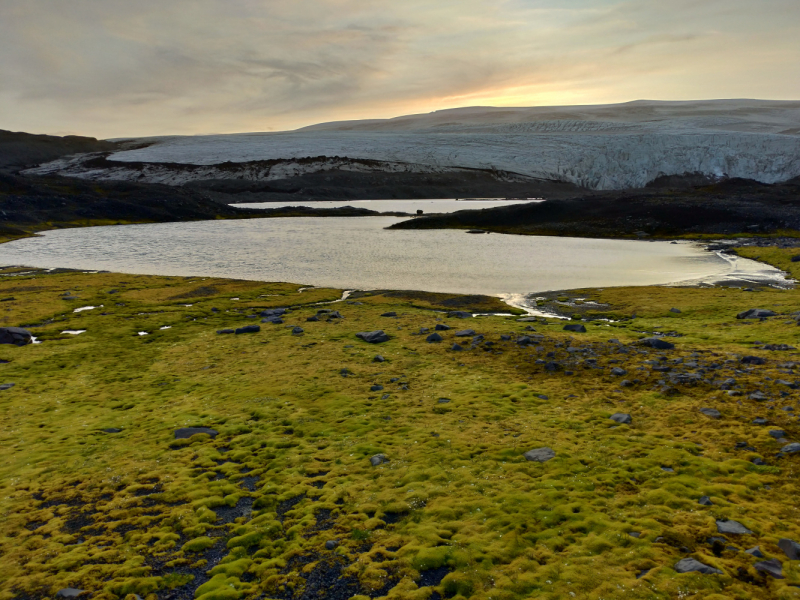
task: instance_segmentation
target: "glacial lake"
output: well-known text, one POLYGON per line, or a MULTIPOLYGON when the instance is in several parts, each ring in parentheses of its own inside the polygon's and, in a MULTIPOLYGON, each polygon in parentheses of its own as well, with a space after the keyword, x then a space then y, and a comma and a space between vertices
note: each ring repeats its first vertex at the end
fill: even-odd
POLYGON ((93 227, 57 230, 0 245, 0 264, 50 268, 56 267, 147 274, 217 277, 286 282, 343 289, 402 289, 503 296, 516 305, 525 305, 524 296, 535 292, 590 287, 729 281, 742 285, 754 280, 779 285, 785 282, 782 272, 754 261, 708 252, 693 243, 681 243, 485 234, 470 234, 457 230, 385 230, 388 226, 403 219, 392 217, 301 217, 93 227))
POLYGON ((242 208, 277 208, 287 206, 301 206, 313 208, 336 208, 348 206, 356 208, 364 208, 378 212, 403 212, 415 215, 417 210, 422 210, 424 214, 441 213, 450 213, 463 210, 474 210, 486 208, 492 208, 530 202, 541 202, 541 199, 523 199, 511 200, 489 199, 462 200, 452 199, 424 199, 406 200, 383 199, 377 200, 321 201, 275 202, 230 204, 232 206, 242 208))

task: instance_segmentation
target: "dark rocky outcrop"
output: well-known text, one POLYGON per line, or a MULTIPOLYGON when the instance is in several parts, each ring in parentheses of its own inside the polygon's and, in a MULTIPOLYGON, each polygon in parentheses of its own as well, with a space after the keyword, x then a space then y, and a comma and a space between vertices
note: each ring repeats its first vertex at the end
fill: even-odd
POLYGON ((25 329, 17 327, 2 327, 0 330, 0 344, 13 344, 19 346, 23 346, 32 343, 32 336, 30 332, 25 329))
POLYGON ((721 570, 711 567, 692 558, 684 558, 677 563, 674 567, 675 571, 679 573, 698 572, 704 574, 724 574, 721 570))
POLYGON ((389 336, 381 330, 369 332, 360 332, 356 334, 356 337, 366 342, 371 343, 382 343, 390 340, 389 336))

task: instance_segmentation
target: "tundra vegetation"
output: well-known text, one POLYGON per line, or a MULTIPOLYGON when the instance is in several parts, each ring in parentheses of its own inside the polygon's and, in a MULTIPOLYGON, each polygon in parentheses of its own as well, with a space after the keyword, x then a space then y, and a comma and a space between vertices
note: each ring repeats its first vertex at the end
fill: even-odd
MULTIPOLYGON (((565 291, 555 300, 587 330, 565 332, 563 319, 520 319, 494 298, 404 292, 357 294, 339 303, 342 291, 276 283, 16 268, 0 270, 0 327, 25 327, 40 343, 0 345, 0 385, 0 418, 0 599, 82 594, 95 599, 298 599, 579 598, 787 599, 800 597, 800 565, 790 540, 800 541, 797 503, 800 429, 798 425, 798 290, 653 287, 565 291), (355 334, 383 330, 389 340, 372 345, 355 334), (775 317, 735 318, 751 307, 771 311, 775 317), (459 318, 450 312, 506 312, 502 315, 459 318), (260 325, 256 333, 219 334, 250 325, 260 325)), ((739 251, 800 275, 789 248, 746 248, 739 251)))

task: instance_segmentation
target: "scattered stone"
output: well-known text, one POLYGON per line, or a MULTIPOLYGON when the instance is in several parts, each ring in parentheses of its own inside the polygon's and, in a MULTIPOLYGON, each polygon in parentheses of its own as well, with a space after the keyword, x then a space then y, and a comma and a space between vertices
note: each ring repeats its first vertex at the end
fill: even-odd
POLYGON ((380 363, 385 362, 386 359, 381 355, 377 355, 373 358, 373 362, 375 362, 380 363))
POLYGON ((791 454, 795 453, 800 452, 800 443, 791 443, 781 448, 781 452, 787 454, 791 454))
POLYGON ((752 400, 759 401, 765 401, 769 399, 769 397, 762 392, 758 391, 748 394, 748 398, 752 400))
POLYGON ((766 464, 764 460, 759 457, 758 457, 751 459, 751 463, 757 466, 765 466, 766 464))
POLYGON ((450 403, 452 401, 448 398, 439 398, 437 401, 437 403, 442 404, 446 403, 450 403))
POLYGON ((270 323, 275 325, 282 324, 284 323, 283 319, 277 316, 273 317, 270 317, 264 318, 260 321, 263 323, 270 323))
POLYGON ((800 262, 800 255, 796 255, 791 257, 791 262, 800 262))
POLYGON ((381 391, 384 389, 382 385, 376 384, 371 386, 370 391, 374 392, 381 391))
POLYGON ((500 337, 501 341, 509 341, 511 340, 511 336, 509 335, 501 335, 500 337))
POLYGON ((85 593, 85 590, 74 588, 64 588, 56 591, 56 598, 66 598, 64 599, 72 598, 76 598, 85 593))
POLYGON ((214 438, 219 434, 216 430, 206 427, 189 427, 185 428, 180 428, 175 430, 174 433, 175 439, 188 439, 197 434, 206 434, 214 438))
POLYGON ((447 315, 448 318, 472 318, 472 313, 467 312, 463 311, 450 311, 447 315))
POLYGON ((661 467, 662 471, 670 473, 674 473, 674 469, 670 467, 665 467, 663 466, 661 467))
POLYGON ((626 370, 619 367, 615 367, 610 370, 611 375, 618 376, 623 376, 627 374, 626 370))
POLYGON ((450 327, 444 324, 438 324, 435 326, 435 330, 438 331, 446 331, 451 329, 450 327))
POLYGON ((692 558, 684 558, 674 565, 675 572, 681 573, 698 572, 704 574, 724 574, 720 570, 704 564, 692 558))
POLYGON ((292 329, 292 334, 295 335, 299 335, 304 333, 304 331, 301 327, 297 326, 292 329))
POLYGON ((28 331, 22 328, 16 327, 0 327, 0 344, 11 344, 19 346, 23 346, 32 343, 32 334, 28 331))
POLYGON ((538 397, 536 398, 544 400, 549 400, 549 398, 548 396, 543 394, 540 394, 536 396, 538 397))
POLYGON ((713 502, 711 501, 709 496, 703 496, 699 499, 698 503, 701 505, 706 506, 712 506, 713 502))
POLYGON ((287 312, 287 308, 276 308, 274 309, 268 309, 261 312, 260 315, 262 318, 276 317, 283 315, 287 312))
POLYGON ((380 315, 380 316, 385 317, 396 317, 397 315, 397 313, 393 311, 389 312, 387 312, 380 315))
POLYGON ((216 334, 234 334, 236 330, 232 329, 220 329, 222 330, 217 330, 216 334))
POLYGON ((366 342, 371 343, 381 343, 389 341, 389 336, 381 330, 369 332, 360 332, 356 334, 356 337, 361 339, 366 342))
POLYGON ((457 331, 455 334, 456 337, 470 337, 476 335, 475 331, 471 329, 469 329, 465 330, 457 331))
POLYGON ((785 344, 767 344, 762 347, 762 349, 772 351, 783 351, 796 350, 796 347, 785 344))
POLYGON ((640 579, 646 576, 651 570, 652 569, 644 569, 639 572, 636 577, 638 579, 640 579))
POLYGON ((755 546, 755 547, 745 550, 745 554, 746 553, 758 558, 764 558, 765 556, 760 550, 760 546, 755 546))
POLYGON ((529 323, 538 321, 538 317, 529 316, 528 317, 524 317, 516 319, 517 322, 529 323))
POLYGON ((259 325, 249 325, 244 327, 238 328, 235 330, 235 334, 239 334, 256 333, 260 332, 261 329, 259 325))
POLYGON ((754 308, 737 314, 736 319, 751 319, 772 317, 778 314, 768 309, 756 309, 754 308))
POLYGON ((454 343, 451 348, 452 351, 463 351, 463 347, 456 343, 454 343))
POLYGON ((760 425, 764 425, 768 424, 768 420, 764 418, 758 417, 751 422, 754 424, 760 425))
POLYGON ((533 449, 529 451, 524 453, 524 457, 529 461, 533 461, 542 463, 546 462, 555 457, 556 453, 552 449, 548 447, 543 447, 541 448, 533 449))
POLYGON ((630 414, 622 413, 616 413, 609 417, 614 422, 621 424, 632 424, 632 418, 630 414))
POLYGON ((739 361, 744 364, 759 365, 763 365, 767 362, 764 358, 756 356, 745 356, 739 361))
POLYGON ((428 336, 427 335, 426 341, 429 343, 437 343, 443 341, 443 340, 442 336, 437 333, 433 333, 428 336))
POLYGON ((122 429, 116 428, 107 428, 102 430, 104 433, 113 434, 119 433, 122 432, 122 429))
POLYGON ((581 324, 568 324, 563 327, 563 331, 568 331, 580 333, 586 333, 587 331, 585 326, 581 324))
POLYGON ((717 520, 716 522, 717 528, 719 533, 736 534, 741 535, 748 534, 752 534, 753 532, 737 521, 731 520, 717 520))
POLYGON ((336 540, 330 540, 326 541, 325 546, 326 550, 333 550, 337 547, 338 543, 336 540))
POLYGON ((318 322, 319 320, 319 318, 315 315, 310 317, 309 317, 305 320, 308 322, 318 322))
POLYGON ((372 466, 378 466, 384 463, 389 462, 389 458, 384 454, 378 454, 370 457, 370 462, 372 466))
POLYGON ((771 559, 755 563, 753 566, 757 571, 771 575, 774 579, 786 579, 782 573, 782 563, 777 559, 771 559))
POLYGON ((641 536, 641 532, 628 532, 628 535, 637 539, 639 539, 641 536))
POLYGON ((770 436, 776 439, 780 439, 785 437, 786 436, 786 432, 782 430, 770 430, 769 433, 770 436))
POLYGON ((778 543, 778 546, 785 554, 789 560, 800 560, 800 544, 790 539, 786 538, 781 538, 778 543))
POLYGON ((675 345, 660 338, 653 337, 651 338, 646 338, 641 340, 637 343, 644 345, 657 349, 665 350, 670 349, 674 349, 675 345))
POLYGON ((713 419, 717 419, 721 418, 721 414, 718 410, 711 408, 700 408, 699 412, 713 419))
POLYGON ((10 389, 15 386, 15 383, 6 383, 4 384, 0 384, 0 391, 4 391, 10 389))
POLYGON ((677 314, 681 314, 682 312, 680 309, 676 308, 671 308, 669 311, 669 312, 677 314))

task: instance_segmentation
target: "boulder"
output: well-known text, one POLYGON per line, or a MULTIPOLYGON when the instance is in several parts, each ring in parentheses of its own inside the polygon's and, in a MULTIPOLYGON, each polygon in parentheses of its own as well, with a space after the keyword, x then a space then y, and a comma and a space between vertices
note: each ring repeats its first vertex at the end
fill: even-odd
POLYGON ((463 311, 451 311, 447 313, 447 317, 452 318, 470 318, 472 317, 472 313, 463 311))
POLYGON ((609 417, 614 422, 621 424, 632 424, 632 418, 630 414, 622 413, 616 413, 609 417))
POLYGON ((639 340, 638 344, 645 345, 651 347, 655 349, 659 349, 663 350, 674 349, 675 345, 660 338, 652 337, 639 340))
POLYGON ((235 329, 235 334, 257 333, 261 331, 260 325, 249 325, 235 329))
POLYGON ((119 428, 106 428, 102 430, 104 433, 113 434, 119 433, 123 430, 119 428))
POLYGON ((524 453, 524 457, 529 461, 533 461, 542 463, 546 462, 555 457, 556 453, 552 449, 548 447, 543 447, 541 448, 533 449, 529 451, 524 453))
POLYGON ((584 325, 580 324, 568 324, 563 327, 563 331, 567 331, 579 333, 584 333, 587 331, 584 325))
POLYGON ((681 573, 698 572, 704 574, 724 574, 720 570, 704 564, 692 558, 684 558, 674 565, 675 572, 681 573))
POLYGON ((435 330, 438 331, 446 331, 451 329, 450 327, 444 324, 438 324, 435 326, 435 330))
POLYGON ((470 337, 475 335, 475 331, 471 329, 469 329, 465 330, 457 331, 455 334, 456 337, 470 337))
POLYGON ((0 384, 0 391, 4 391, 13 388, 15 385, 15 383, 6 383, 4 384, 0 384))
POLYGON ((760 417, 756 417, 758 418, 753 419, 752 423, 758 425, 764 425, 768 424, 768 420, 764 418, 760 417))
POLYGON ((28 331, 22 328, 16 327, 0 327, 0 344, 13 344, 19 346, 23 346, 32 343, 32 334, 28 331))
POLYGON ((739 361, 744 364, 759 365, 763 365, 766 363, 766 359, 756 356, 745 356, 739 361))
POLYGON ((626 370, 619 367, 615 367, 610 370, 611 375, 618 376, 623 376, 627 374, 626 370))
POLYGON ((756 309, 754 308, 737 314, 736 319, 758 319, 763 318, 772 317, 778 314, 768 309, 756 309))
POLYGON ((325 546, 326 550, 333 550, 337 547, 338 543, 337 541, 333 540, 330 540, 326 541, 325 546))
POLYGON ((217 330, 216 334, 234 334, 236 330, 232 329, 220 329, 222 330, 217 330))
POLYGON ((710 500, 709 496, 703 496, 699 499, 698 503, 703 506, 712 506, 713 504, 714 503, 710 500))
POLYGON ((85 590, 74 588, 64 588, 56 591, 56 598, 65 598, 63 599, 77 598, 81 595, 85 593, 85 590))
POLYGON ((782 563, 777 559, 770 559, 764 561, 756 562, 753 566, 757 571, 768 574, 776 579, 785 579, 785 577, 782 573, 782 563))
POLYGON ((373 358, 373 362, 375 362, 380 363, 385 362, 386 359, 381 355, 377 355, 373 358))
POLYGON ((765 401, 769 399, 769 397, 762 392, 760 391, 756 391, 748 395, 748 398, 752 400, 759 401, 765 401))
POLYGON ((763 350, 776 351, 785 351, 796 350, 796 347, 790 345, 784 344, 767 344, 763 346, 763 350))
POLYGON ((380 316, 385 317, 396 317, 397 315, 397 313, 393 311, 392 311, 381 314, 380 316))
POLYGON ((369 459, 372 466, 378 466, 384 463, 388 463, 390 459, 384 454, 376 454, 369 459))
POLYGON ((356 337, 366 342, 371 343, 382 343, 390 340, 389 336, 381 330, 369 332, 360 332, 356 334, 356 337))
POLYGON ((731 520, 717 520, 716 522, 717 528, 719 533, 735 534, 739 535, 752 534, 753 532, 737 521, 731 520))
POLYGON ((786 432, 782 430, 771 430, 768 432, 770 436, 776 439, 786 438, 786 432))
POLYGON ((382 385, 376 384, 371 386, 370 391, 374 392, 381 391, 384 389, 382 385))
POLYGON ((319 318, 315 315, 310 317, 309 317, 305 320, 308 322, 318 322, 319 320, 319 318))
POLYGON ((261 322, 264 323, 269 323, 277 325, 278 324, 283 324, 284 322, 282 318, 278 316, 274 316, 270 317, 262 318, 261 322))
POLYGON ((463 349, 463 347, 456 343, 454 343, 451 348, 452 351, 462 351, 463 349))
POLYGON ((717 419, 721 418, 721 413, 717 409, 709 408, 700 408, 699 412, 713 419, 717 419))
POLYGON ((299 335, 304 333, 304 331, 301 327, 297 326, 292 329, 292 334, 295 335, 299 335))
POLYGON ((429 343, 437 343, 443 341, 443 340, 442 336, 437 333, 433 333, 428 336, 427 335, 426 341, 429 343))
POLYGON ((780 451, 786 454, 791 454, 795 453, 800 452, 800 443, 791 443, 782 447, 780 451))
POLYGON ((206 427, 188 427, 176 429, 174 432, 175 439, 187 439, 196 434, 206 434, 214 438, 219 434, 216 430, 206 427))
POLYGON ((680 309, 676 308, 672 308, 668 311, 675 314, 681 314, 682 312, 680 309))
POLYGON ((755 547, 745 550, 745 553, 749 554, 757 558, 765 558, 765 555, 761 551, 759 546, 755 546, 755 547))
POLYGON ((791 257, 791 262, 800 262, 800 255, 796 255, 791 257))
POLYGON ((437 401, 437 403, 442 404, 449 403, 452 401, 448 398, 439 398, 437 401))
POLYGON ((790 539, 786 538, 781 538, 778 543, 778 546, 785 554, 789 560, 800 560, 800 544, 790 539))
POLYGON ((287 312, 287 308, 275 308, 273 309, 267 309, 261 312, 259 316, 266 318, 279 316, 283 315, 287 312))

